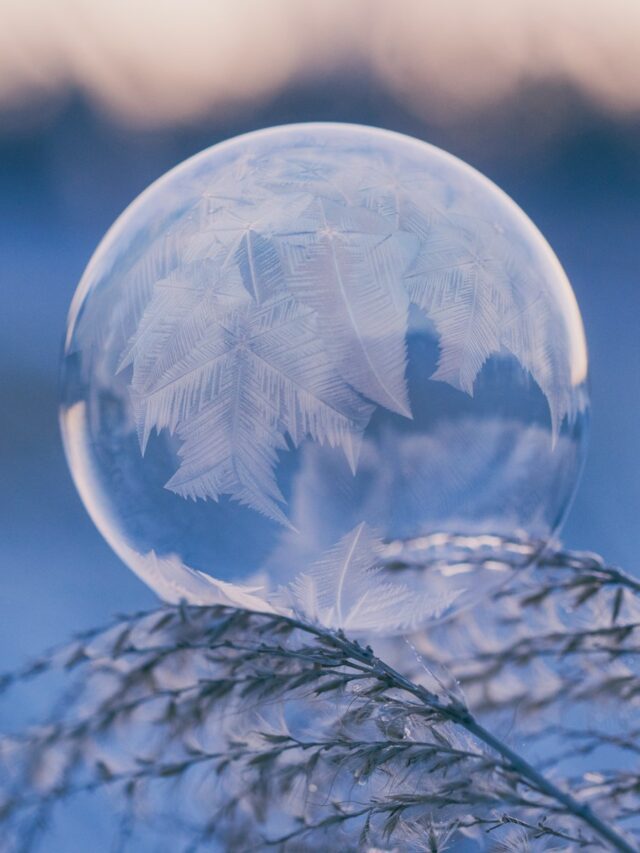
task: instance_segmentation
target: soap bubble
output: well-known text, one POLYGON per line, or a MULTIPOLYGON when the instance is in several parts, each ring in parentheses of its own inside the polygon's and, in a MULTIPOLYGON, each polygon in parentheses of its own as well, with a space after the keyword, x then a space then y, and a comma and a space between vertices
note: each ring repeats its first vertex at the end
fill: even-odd
POLYGON ((556 532, 571 502, 582 460, 587 406, 587 355, 579 310, 564 272, 545 240, 517 206, 481 174, 437 148, 395 133, 347 124, 292 125, 248 134, 208 149, 161 177, 126 210, 99 245, 72 301, 64 352, 61 418, 66 451, 77 487, 98 528, 121 558, 165 599, 300 612, 328 626, 367 631, 408 630, 425 619, 443 617, 504 582, 515 556, 525 566, 556 532))

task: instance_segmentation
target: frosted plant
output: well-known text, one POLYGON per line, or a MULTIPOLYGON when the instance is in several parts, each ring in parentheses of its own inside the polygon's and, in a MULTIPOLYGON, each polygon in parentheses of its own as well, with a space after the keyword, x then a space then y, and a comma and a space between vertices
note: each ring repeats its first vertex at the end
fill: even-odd
MULTIPOLYGON (((61 671, 64 700, 37 727, 0 738, 0 830, 4 851, 29 850, 40 840, 47 849, 67 849, 60 811, 72 822, 76 808, 85 813, 91 796, 111 795, 100 802, 113 820, 115 849, 238 851, 343 851, 469 849, 633 853, 640 839, 637 741, 640 701, 637 637, 640 612, 640 583, 592 555, 549 551, 534 575, 514 574, 512 585, 493 596, 490 620, 486 604, 411 639, 375 639, 375 650, 344 633, 277 613, 258 614, 232 608, 174 606, 121 619, 109 628, 90 632, 0 681, 0 691, 19 702, 24 682, 61 671)), ((477 546, 467 556, 479 566, 492 557, 477 546)), ((502 541, 504 555, 517 553, 513 543, 502 541)), ((453 536, 452 547, 469 547, 453 536)))

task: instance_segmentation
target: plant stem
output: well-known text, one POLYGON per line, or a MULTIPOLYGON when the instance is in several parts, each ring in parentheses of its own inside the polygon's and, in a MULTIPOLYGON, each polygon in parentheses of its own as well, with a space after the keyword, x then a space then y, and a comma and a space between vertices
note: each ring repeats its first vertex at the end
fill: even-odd
POLYGON ((615 850, 625 853, 635 853, 634 848, 613 828, 599 818, 587 804, 580 803, 573 797, 551 782, 528 762, 490 732, 470 715, 468 719, 458 721, 464 728, 500 755, 525 779, 536 787, 540 792, 562 804, 571 813, 586 823, 602 838, 609 842, 615 850))
POLYGON ((531 764, 478 722, 466 706, 455 703, 445 703, 424 687, 413 682, 376 656, 369 647, 364 648, 358 643, 348 639, 341 631, 336 634, 293 619, 289 621, 297 627, 337 646, 350 658, 354 658, 369 668, 372 677, 386 680, 389 685, 409 693, 418 699, 427 707, 439 713, 464 729, 503 758, 520 777, 540 792, 561 805, 571 814, 586 824, 620 853, 636 853, 633 847, 620 833, 597 816, 588 804, 581 803, 548 779, 531 764))

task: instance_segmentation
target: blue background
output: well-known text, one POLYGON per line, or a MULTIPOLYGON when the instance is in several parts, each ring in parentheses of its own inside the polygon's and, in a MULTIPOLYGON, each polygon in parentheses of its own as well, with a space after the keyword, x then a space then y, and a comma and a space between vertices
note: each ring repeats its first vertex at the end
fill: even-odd
MULTIPOLYGON (((640 461, 637 422, 640 411, 640 290, 636 276, 640 267, 640 124, 604 116, 569 94, 572 116, 546 140, 530 144, 527 126, 519 121, 520 105, 502 104, 498 122, 492 112, 444 126, 417 120, 368 82, 355 76, 338 88, 317 84, 291 88, 260 108, 217 119, 205 116, 195 123, 152 131, 133 130, 95 113, 85 101, 72 99, 47 120, 0 129, 0 576, 0 669, 11 668, 76 631, 108 620, 114 613, 152 606, 155 598, 116 558, 92 525, 77 496, 66 467, 57 426, 57 371, 67 309, 80 275, 107 226, 148 183, 185 158, 222 139, 255 128, 292 121, 333 120, 366 123, 410 133, 463 157, 505 189, 542 229, 567 271, 582 311, 590 350, 592 411, 590 450, 581 485, 563 535, 567 546, 595 550, 634 573, 640 548, 640 461)), ((29 712, 14 705, 1 711, 0 724, 22 722, 29 712)), ((48 701, 45 688, 32 697, 36 705, 48 701)))

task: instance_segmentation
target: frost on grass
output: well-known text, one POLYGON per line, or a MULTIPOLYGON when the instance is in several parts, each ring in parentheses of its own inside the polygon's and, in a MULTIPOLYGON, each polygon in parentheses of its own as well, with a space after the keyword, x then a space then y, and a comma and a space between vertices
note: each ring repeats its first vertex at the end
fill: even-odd
MULTIPOLYGON (((91 632, 1 682, 7 701, 18 700, 27 681, 60 672, 64 699, 33 728, 1 739, 0 820, 4 849, 56 849, 56 834, 73 815, 74 802, 97 796, 113 819, 114 848, 257 851, 454 850, 467 838, 480 850, 633 851, 640 845, 638 735, 640 729, 637 631, 640 624, 640 584, 592 555, 551 552, 534 573, 515 572, 512 584, 475 609, 409 639, 375 640, 374 649, 348 635, 293 617, 221 607, 168 606, 152 613, 124 617, 107 629, 91 632)), ((416 566, 395 566, 400 576, 416 566)), ((348 550, 349 536, 335 551, 348 550)))

